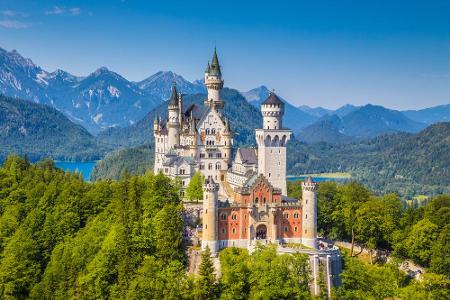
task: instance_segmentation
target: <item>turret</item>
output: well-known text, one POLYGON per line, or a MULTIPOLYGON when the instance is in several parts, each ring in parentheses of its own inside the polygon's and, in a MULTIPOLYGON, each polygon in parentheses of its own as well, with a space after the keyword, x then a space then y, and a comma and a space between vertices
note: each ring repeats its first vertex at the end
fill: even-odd
POLYGON ((169 101, 168 108, 168 120, 167 124, 168 132, 168 148, 171 149, 175 148, 175 146, 179 145, 179 141, 180 121, 181 123, 180 116, 180 102, 178 93, 175 85, 173 84, 171 97, 169 101))
POLYGON ((225 123, 225 129, 223 133, 224 143, 224 152, 223 157, 227 164, 231 159, 232 141, 232 132, 230 127, 230 123, 228 119, 226 117, 224 121, 225 123))
POLYGON ((263 129, 283 129, 282 122, 282 118, 284 114, 284 104, 272 90, 267 99, 262 103, 261 108, 261 112, 263 116, 263 129))
POLYGON ((222 78, 221 69, 218 59, 216 49, 215 47, 211 65, 208 61, 207 69, 205 71, 205 84, 207 88, 208 92, 208 98, 204 102, 205 105, 211 108, 218 109, 223 109, 224 103, 220 98, 220 90, 223 88, 224 82, 222 78))
POLYGON ((202 220, 203 224, 202 239, 202 248, 203 250, 208 246, 213 254, 217 253, 219 249, 217 221, 218 219, 218 197, 219 185, 215 183, 212 178, 208 178, 205 182, 203 189, 203 216, 202 220))
POLYGON ((157 133, 159 130, 159 118, 156 114, 154 121, 153 126, 154 133, 157 133))
POLYGON ((318 184, 313 181, 311 177, 308 177, 302 184, 302 242, 305 246, 310 247, 316 249, 318 248, 317 241, 317 192, 318 184))

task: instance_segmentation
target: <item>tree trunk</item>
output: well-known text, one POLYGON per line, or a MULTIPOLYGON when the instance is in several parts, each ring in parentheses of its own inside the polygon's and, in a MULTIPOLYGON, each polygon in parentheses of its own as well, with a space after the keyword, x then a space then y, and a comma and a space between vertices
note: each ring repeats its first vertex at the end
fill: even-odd
POLYGON ((355 243, 354 238, 354 230, 352 227, 352 233, 351 244, 351 248, 350 257, 353 257, 354 247, 354 241, 355 243))
POLYGON ((370 264, 372 265, 373 264, 372 249, 367 249, 369 250, 369 254, 370 264))

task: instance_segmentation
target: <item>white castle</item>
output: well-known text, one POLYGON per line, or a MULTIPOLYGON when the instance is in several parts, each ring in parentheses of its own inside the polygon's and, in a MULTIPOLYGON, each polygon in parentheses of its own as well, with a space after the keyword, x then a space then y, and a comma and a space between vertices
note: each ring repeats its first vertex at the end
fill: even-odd
POLYGON ((216 51, 214 50, 212 62, 208 65, 204 75, 208 95, 204 102, 204 106, 192 105, 187 108, 183 107, 183 99, 174 86, 168 105, 168 115, 166 120, 156 117, 154 124, 155 148, 155 173, 161 172, 172 178, 180 178, 182 182, 182 196, 194 173, 199 171, 206 177, 203 188, 202 217, 202 249, 209 248, 214 255, 221 249, 228 247, 239 247, 251 250, 259 242, 279 244, 293 243, 306 245, 308 249, 298 250, 308 254, 314 279, 313 290, 315 295, 319 295, 319 265, 324 265, 327 290, 330 296, 331 287, 340 283, 341 261, 339 251, 335 249, 320 250, 317 239, 317 184, 310 177, 302 183, 302 199, 287 198, 286 168, 286 146, 292 135, 291 130, 283 127, 284 104, 273 91, 261 105, 263 120, 262 128, 255 130, 257 148, 239 148, 232 154, 233 134, 229 123, 222 113, 225 104, 219 96, 224 83, 216 51))
POLYGON ((221 114, 225 104, 219 95, 224 83, 216 50, 215 48, 212 61, 208 64, 204 74, 204 78, 208 93, 203 106, 193 105, 184 108, 181 94, 173 85, 171 97, 168 103, 168 115, 166 121, 157 116, 154 123, 155 153, 154 173, 161 172, 172 178, 179 177, 182 181, 182 196, 193 174, 199 170, 208 179, 212 179, 219 184, 219 197, 223 199, 232 199, 234 188, 243 187, 249 178, 256 174, 263 174, 275 188, 280 188, 283 195, 287 195, 286 180, 286 144, 292 136, 291 130, 282 128, 282 119, 284 112, 284 103, 272 92, 262 104, 261 109, 263 117, 263 128, 256 130, 257 149, 251 148, 244 148, 238 149, 234 162, 232 163, 233 132, 231 131, 229 121, 221 114))

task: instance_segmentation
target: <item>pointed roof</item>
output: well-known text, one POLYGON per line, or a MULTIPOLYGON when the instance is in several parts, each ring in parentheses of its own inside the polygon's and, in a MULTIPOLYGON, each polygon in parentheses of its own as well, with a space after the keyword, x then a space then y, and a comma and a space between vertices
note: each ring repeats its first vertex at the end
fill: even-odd
POLYGON ((175 84, 173 84, 172 89, 171 96, 169 102, 169 106, 178 106, 179 102, 177 89, 175 84))
POLYGON ((210 69, 210 63, 209 60, 206 68, 205 73, 209 73, 210 69))
POLYGON ((274 92, 275 91, 271 91, 269 94, 268 98, 261 104, 264 105, 281 104, 283 105, 284 104, 274 92))
POLYGON ((307 183, 315 183, 312 178, 311 176, 308 176, 306 180, 304 181, 307 183))
POLYGON ((209 74, 212 75, 221 76, 221 70, 217 54, 216 48, 215 46, 213 56, 211 64, 209 68, 209 74))

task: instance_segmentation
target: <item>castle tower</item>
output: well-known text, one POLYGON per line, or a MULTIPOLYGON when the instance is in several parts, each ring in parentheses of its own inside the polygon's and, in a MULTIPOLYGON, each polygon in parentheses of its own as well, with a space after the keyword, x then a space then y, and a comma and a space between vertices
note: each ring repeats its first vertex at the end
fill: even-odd
POLYGON ((289 129, 284 129, 282 126, 282 119, 284 112, 284 104, 273 91, 266 100, 261 104, 261 110, 263 117, 263 129, 256 129, 256 139, 258 146, 258 173, 264 175, 274 187, 281 189, 283 195, 287 195, 286 172, 286 144, 290 139, 293 132, 289 129))
POLYGON ((224 150, 223 157, 226 163, 229 164, 227 163, 231 160, 232 142, 232 136, 233 138, 232 132, 230 126, 230 124, 228 119, 225 119, 225 130, 223 134, 224 142, 224 150))
POLYGON ((220 98, 220 90, 223 88, 224 82, 222 78, 221 69, 218 59, 217 55, 216 48, 214 48, 214 52, 211 64, 210 65, 208 61, 207 69, 205 71, 205 84, 207 88, 208 94, 208 98, 204 102, 205 106, 216 109, 223 109, 224 103, 220 98))
POLYGON ((311 177, 308 177, 302 184, 302 243, 306 246, 317 249, 317 197, 317 190, 318 184, 313 181, 311 177))
POLYGON ((179 132, 180 134, 180 109, 181 111, 179 96, 175 85, 173 85, 171 97, 169 101, 168 108, 168 120, 167 124, 168 132, 168 150, 175 148, 175 146, 179 145, 180 139, 179 132))
POLYGON ((202 248, 203 250, 208 246, 213 254, 217 253, 219 249, 218 234, 217 224, 218 218, 218 197, 219 185, 215 183, 213 179, 210 178, 205 181, 203 188, 203 215, 202 220, 203 224, 202 239, 202 248))

